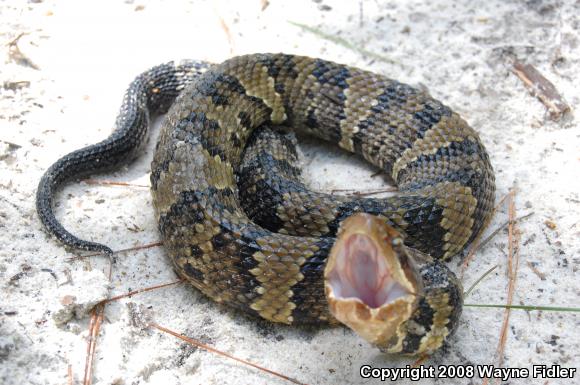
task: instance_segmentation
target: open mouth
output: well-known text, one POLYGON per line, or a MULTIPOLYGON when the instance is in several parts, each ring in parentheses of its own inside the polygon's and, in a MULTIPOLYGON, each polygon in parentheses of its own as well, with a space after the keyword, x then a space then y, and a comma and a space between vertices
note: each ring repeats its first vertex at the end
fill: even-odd
POLYGON ((339 321, 348 326, 371 343, 388 350, 393 348, 395 352, 401 342, 399 336, 405 334, 399 331, 411 317, 417 307, 419 295, 423 289, 415 263, 403 244, 400 234, 394 229, 386 224, 384 219, 372 215, 360 213, 348 218, 342 222, 337 238, 327 260, 324 275, 325 292, 331 314, 339 321))
POLYGON ((330 286, 336 299, 357 299, 371 308, 378 308, 397 299, 409 294, 408 290, 395 280, 384 256, 380 254, 379 250, 374 241, 368 235, 356 233, 345 239, 342 247, 336 252, 334 268, 327 274, 327 282, 330 286))

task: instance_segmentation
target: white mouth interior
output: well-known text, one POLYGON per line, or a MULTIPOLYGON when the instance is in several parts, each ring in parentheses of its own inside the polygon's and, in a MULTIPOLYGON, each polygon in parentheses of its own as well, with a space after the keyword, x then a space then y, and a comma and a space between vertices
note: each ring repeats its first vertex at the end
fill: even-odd
POLYGON ((378 308, 408 294, 406 289, 393 279, 390 269, 385 258, 379 252, 373 241, 367 236, 363 234, 353 234, 345 241, 343 246, 335 255, 336 260, 332 271, 326 276, 336 299, 358 299, 371 308, 378 308))

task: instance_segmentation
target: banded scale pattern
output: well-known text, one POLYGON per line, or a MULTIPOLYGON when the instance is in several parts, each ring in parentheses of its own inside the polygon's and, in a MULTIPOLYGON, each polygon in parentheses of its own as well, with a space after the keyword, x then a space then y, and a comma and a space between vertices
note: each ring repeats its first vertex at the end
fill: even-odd
MULTIPOLYGON (((200 273, 196 278, 186 274, 200 290, 216 300, 250 308, 264 318, 280 322, 294 322, 294 315, 308 298, 303 294, 304 264, 321 267, 331 242, 327 238, 299 237, 270 232, 249 219, 240 205, 235 175, 239 172, 244 147, 253 130, 266 123, 299 127, 320 138, 338 143, 353 143, 352 150, 361 152, 369 161, 392 172, 401 189, 410 186, 405 196, 396 198, 392 211, 398 213, 400 225, 407 235, 421 232, 424 248, 440 257, 449 257, 462 249, 491 213, 493 175, 484 154, 475 154, 484 161, 476 164, 475 170, 487 184, 475 191, 454 179, 457 163, 431 173, 423 180, 414 177, 420 172, 427 174, 418 164, 431 165, 427 159, 436 145, 446 151, 447 143, 471 140, 480 143, 477 135, 464 121, 427 95, 402 84, 364 71, 316 59, 284 55, 251 55, 236 58, 212 68, 179 97, 166 118, 152 166, 152 188, 162 234, 179 270, 185 272, 186 263, 200 273), (348 95, 379 95, 369 101, 370 113, 348 95), (216 233, 232 254, 215 249, 209 235, 216 233), (183 202, 183 193, 195 196, 190 205, 183 202), (179 223, 186 215, 195 220, 186 226, 179 223), (356 123, 346 130, 345 119, 356 123), (478 209, 486 215, 474 217, 478 209), (272 279, 282 275, 282 282, 272 279), (244 277, 235 281, 230 277, 244 277)), ((300 321, 307 322, 328 317, 321 308, 300 321)), ((288 204, 295 211, 302 210, 305 199, 288 204)), ((311 282, 321 282, 320 270, 314 269, 311 282)), ((324 303, 323 292, 318 292, 312 303, 324 303)))
MULTIPOLYGON (((254 131, 248 142, 238 176, 238 184, 240 191, 240 199, 243 209, 254 222, 272 231, 298 236, 309 234, 324 237, 336 237, 339 223, 357 212, 364 212, 382 217, 392 227, 400 229, 401 221, 397 221, 397 204, 391 199, 354 198, 318 193, 308 190, 301 180, 301 172, 297 150, 297 141, 295 135, 267 126, 262 126, 254 131)), ((417 309, 407 323, 404 334, 397 343, 400 350, 404 352, 422 352, 435 350, 442 344, 446 337, 453 333, 462 310, 463 296, 462 286, 455 275, 446 266, 419 250, 428 247, 421 238, 429 229, 425 228, 417 234, 413 233, 404 240, 412 259, 418 266, 425 295, 420 299, 417 309)))
MULTIPOLYGON (((464 143, 441 149, 439 155, 417 161, 412 172, 413 184, 409 183, 411 176, 400 182, 400 195, 386 199, 356 198, 313 192, 302 182, 296 149, 297 142, 292 134, 285 134, 274 128, 263 126, 255 131, 249 141, 238 176, 241 203, 244 210, 255 222, 272 231, 295 235, 334 236, 343 220, 357 212, 363 212, 384 217, 387 223, 399 231, 405 238, 405 244, 437 258, 447 258, 470 242, 484 223, 480 222, 473 223, 475 234, 470 233, 470 237, 446 254, 449 246, 461 233, 449 238, 450 242, 445 241, 446 230, 441 224, 444 211, 435 206, 436 201, 429 201, 427 194, 420 196, 406 193, 417 191, 417 182, 428 180, 434 184, 456 180, 485 197, 487 185, 481 183, 482 176, 475 171, 476 166, 485 171, 488 160, 480 144, 464 143)), ((474 198, 460 194, 449 198, 467 201, 466 205, 478 206, 474 198)), ((488 210, 494 197, 489 197, 486 204, 480 204, 480 209, 488 210)), ((472 218, 478 218, 480 213, 472 212, 472 218)))
MULTIPOLYGON (((266 124, 284 124, 331 142, 360 155, 392 176, 399 188, 399 196, 381 203, 381 213, 419 249, 444 260, 461 251, 477 234, 490 217, 495 189, 492 168, 477 134, 458 115, 423 91, 373 73, 319 59, 283 54, 254 54, 233 58, 219 65, 191 62, 182 67, 171 63, 154 68, 139 76, 128 90, 112 135, 103 142, 77 151, 62 158, 51 167, 40 182, 37 197, 37 210, 46 229, 67 245, 75 248, 112 252, 107 246, 82 240, 67 232, 55 218, 52 209, 53 196, 58 186, 76 176, 106 170, 130 159, 140 148, 145 138, 150 113, 164 110, 171 105, 162 127, 151 170, 152 195, 164 244, 178 272, 211 298, 274 322, 293 323, 333 322, 324 295, 322 275, 327 255, 334 242, 332 235, 344 215, 359 211, 359 207, 320 209, 308 218, 306 208, 324 207, 324 199, 307 193, 297 184, 292 191, 286 185, 276 199, 276 215, 263 214, 272 221, 249 218, 240 202, 241 193, 236 182, 241 175, 243 151, 254 130, 266 124)), ((458 296, 445 293, 424 298, 423 311, 414 318, 441 322, 439 329, 453 330, 454 315, 462 308, 458 296), (434 306, 433 316, 422 315, 434 306)), ((415 329, 422 337, 399 350, 410 354, 416 346, 429 344, 429 328, 419 324, 415 329)), ((362 201, 357 205, 374 211, 376 204, 362 201)), ((444 283, 458 289, 452 278, 444 278, 444 283)))

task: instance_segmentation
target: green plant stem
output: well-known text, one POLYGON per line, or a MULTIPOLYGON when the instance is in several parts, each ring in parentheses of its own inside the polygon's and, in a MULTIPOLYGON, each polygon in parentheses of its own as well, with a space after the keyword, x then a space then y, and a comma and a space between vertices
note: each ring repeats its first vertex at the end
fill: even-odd
POLYGON ((553 311, 576 312, 580 312, 580 308, 567 307, 547 306, 518 305, 512 305, 490 304, 464 304, 464 307, 490 308, 515 309, 533 311, 533 310, 540 311, 553 311))

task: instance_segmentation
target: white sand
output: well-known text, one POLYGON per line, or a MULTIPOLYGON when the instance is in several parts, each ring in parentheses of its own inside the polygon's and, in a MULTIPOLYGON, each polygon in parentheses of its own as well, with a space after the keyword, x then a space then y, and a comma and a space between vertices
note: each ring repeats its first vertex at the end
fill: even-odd
MULTIPOLYGON (((557 123, 550 120, 544 107, 509 70, 512 56, 535 65, 560 91, 575 110, 580 103, 579 3, 572 0, 539 2, 469 1, 367 1, 361 15, 358 1, 273 1, 263 12, 259 1, 10 1, 0 2, 1 69, 0 74, 0 330, 0 384, 67 384, 67 366, 71 365, 75 384, 82 383, 88 323, 83 310, 105 296, 167 282, 176 278, 161 248, 121 254, 114 266, 112 283, 107 280, 108 261, 103 258, 69 262, 72 255, 43 231, 34 209, 35 186, 46 167, 65 153, 105 138, 113 123, 124 89, 136 74, 151 66, 171 59, 194 58, 217 62, 240 53, 278 51, 316 56, 373 70, 408 83, 422 86, 464 116, 480 132, 496 171, 498 199, 517 184, 517 215, 535 213, 521 223, 522 239, 514 303, 559 306, 579 306, 580 229, 580 134, 578 117, 570 116, 557 123), (310 25, 403 64, 392 64, 364 56, 288 24, 288 20, 310 25), (7 44, 22 32, 18 47, 39 69, 9 59, 7 44), (229 40, 220 24, 220 17, 230 30, 229 40), (548 220, 555 222, 555 230, 544 224, 548 220)), ((155 322, 227 352, 312 384, 381 383, 359 377, 359 366, 366 364, 381 367, 405 366, 413 359, 385 356, 344 328, 304 330, 258 322, 216 305, 184 284, 134 296, 108 305, 98 342, 93 384, 281 384, 285 382, 251 368, 189 346, 171 336, 135 327, 135 319, 150 317, 155 322)), ((60 195, 57 215, 71 232, 122 249, 159 239, 148 189, 72 184, 60 195)), ((532 368, 533 363, 580 367, 580 317, 572 312, 511 311, 503 366, 532 368)), ((503 310, 466 308, 450 347, 432 357, 426 364, 472 365, 494 363, 503 310)), ((367 168, 331 149, 305 145, 308 178, 315 188, 326 189, 384 185, 367 168), (365 177, 356 176, 359 168, 364 168, 365 177)), ((499 266, 468 298, 469 303, 506 303, 507 233, 502 230, 478 255, 463 277, 466 288, 494 264, 499 266)), ((99 178, 147 185, 153 138, 146 154, 128 169, 99 178)), ((580 374, 573 379, 511 379, 510 384, 579 384, 580 374)), ((506 210, 503 206, 486 233, 507 220, 506 210)), ((479 377, 439 381, 456 384, 481 383, 479 377)))

